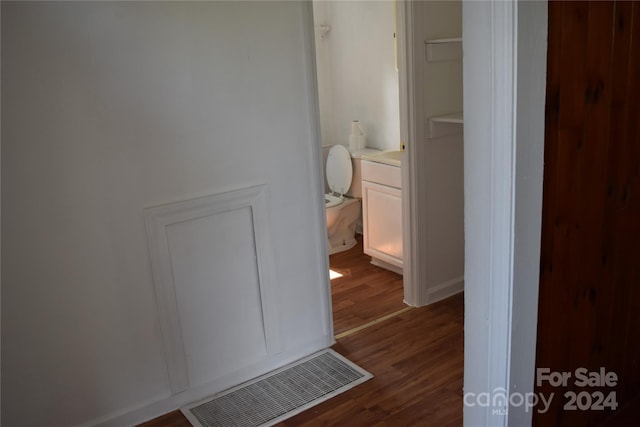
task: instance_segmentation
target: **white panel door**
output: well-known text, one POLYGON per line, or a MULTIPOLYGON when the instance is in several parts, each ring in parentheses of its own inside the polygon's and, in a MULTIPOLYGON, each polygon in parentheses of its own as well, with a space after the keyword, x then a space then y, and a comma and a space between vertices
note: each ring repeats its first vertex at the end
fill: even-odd
POLYGON ((381 185, 363 180, 362 186, 363 190, 363 201, 364 252, 371 256, 398 267, 402 267, 402 216, 401 189, 381 185))
POLYGON ((145 213, 158 307, 162 325, 168 372, 172 391, 177 393, 191 387, 209 383, 237 372, 262 360, 267 356, 280 351, 279 329, 274 302, 275 284, 272 259, 270 255, 270 239, 265 216, 266 194, 264 185, 150 208, 145 213))
POLYGON ((180 322, 182 329, 189 384, 193 386, 203 384, 258 361, 267 355, 262 316, 260 292, 252 221, 250 208, 246 207, 190 221, 180 222, 167 227, 167 232, 180 322))

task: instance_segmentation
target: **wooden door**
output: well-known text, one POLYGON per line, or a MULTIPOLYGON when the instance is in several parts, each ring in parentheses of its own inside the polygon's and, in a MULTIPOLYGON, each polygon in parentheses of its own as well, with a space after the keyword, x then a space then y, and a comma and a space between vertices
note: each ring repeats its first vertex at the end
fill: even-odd
POLYGON ((547 380, 535 392, 555 395, 549 411, 543 414, 534 411, 534 426, 573 426, 598 425, 613 415, 611 410, 570 410, 565 407, 573 393, 588 392, 578 404, 595 403, 599 396, 594 392, 615 392, 619 410, 634 403, 640 394, 640 14, 640 2, 549 2, 549 30, 541 274, 536 367, 570 373, 566 386, 551 387, 547 380), (616 387, 578 387, 575 370, 582 367, 596 372, 602 367, 617 374, 618 379, 616 387))

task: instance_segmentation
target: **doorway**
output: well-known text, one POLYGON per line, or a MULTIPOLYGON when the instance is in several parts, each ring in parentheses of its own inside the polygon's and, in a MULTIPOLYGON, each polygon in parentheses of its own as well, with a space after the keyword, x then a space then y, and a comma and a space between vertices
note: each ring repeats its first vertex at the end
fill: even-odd
MULTIPOLYGON (((383 316, 405 309, 402 274, 402 201, 400 188, 389 186, 389 191, 378 192, 381 182, 368 183, 376 177, 368 175, 370 168, 382 168, 397 176, 397 187, 400 187, 400 161, 394 164, 374 162, 373 158, 382 153, 400 153, 400 131, 399 79, 397 66, 396 23, 395 2, 347 2, 313 1, 317 79, 323 165, 327 164, 327 157, 334 159, 332 147, 339 145, 348 148, 353 172, 350 188, 345 197, 357 200, 358 220, 344 213, 350 208, 331 207, 327 213, 331 293, 335 334, 340 335, 360 327, 383 316), (343 230, 350 221, 349 230, 355 230, 355 240, 349 236, 345 242, 343 230), (385 200, 382 207, 375 205, 380 199, 385 200)), ((332 182, 325 177, 325 193, 335 193, 332 182)))
MULTIPOLYGON (((348 128, 350 120, 361 118, 347 115, 337 101, 344 98, 350 85, 360 88, 371 76, 361 77, 374 67, 371 63, 373 56, 386 51, 386 59, 393 67, 394 96, 387 96, 398 109, 394 113, 398 123, 389 137, 384 137, 385 130, 378 130, 373 121, 364 122, 366 134, 371 135, 371 147, 385 150, 397 150, 401 172, 397 192, 400 206, 397 212, 401 218, 403 287, 402 302, 406 305, 420 307, 448 297, 462 291, 464 286, 463 164, 462 75, 462 2, 320 2, 314 5, 314 16, 321 130, 323 147, 338 143, 348 145, 348 128), (345 24, 350 32, 361 35, 376 15, 366 8, 344 19, 335 18, 340 8, 354 7, 354 3, 362 8, 387 7, 387 50, 380 48, 381 42, 373 43, 374 36, 365 37, 365 48, 358 48, 342 40, 345 24), (340 64, 354 52, 367 52, 375 51, 360 62, 350 68, 356 73, 347 84, 338 84, 337 65, 323 71, 323 60, 332 59, 340 64), (348 48, 336 60, 331 51, 331 43, 348 48), (330 90, 334 85, 341 89, 337 95, 330 90), (326 121, 327 113, 336 119, 326 121)), ((368 102, 358 103, 349 98, 354 112, 367 114, 368 102)), ((364 254, 371 256, 374 251, 367 251, 367 232, 363 230, 364 254)), ((390 94, 389 86, 380 85, 383 93, 390 94)))

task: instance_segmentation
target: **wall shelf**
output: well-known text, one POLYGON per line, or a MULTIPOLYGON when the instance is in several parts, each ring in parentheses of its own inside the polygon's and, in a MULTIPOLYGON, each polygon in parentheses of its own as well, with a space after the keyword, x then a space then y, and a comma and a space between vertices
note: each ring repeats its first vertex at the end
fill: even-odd
POLYGON ((463 132, 463 112, 457 112, 449 114, 436 116, 428 118, 428 134, 429 138, 434 138, 461 133, 463 132))
POLYGON ((427 61, 435 62, 440 61, 448 61, 460 59, 462 58, 462 38, 449 38, 445 39, 431 39, 425 41, 426 49, 426 57, 427 61))

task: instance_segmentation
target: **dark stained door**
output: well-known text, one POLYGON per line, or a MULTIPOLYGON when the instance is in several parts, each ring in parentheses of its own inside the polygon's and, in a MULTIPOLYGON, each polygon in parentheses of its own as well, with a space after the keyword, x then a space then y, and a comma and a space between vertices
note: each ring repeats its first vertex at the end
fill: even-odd
POLYGON ((551 387, 547 380, 535 392, 555 395, 551 407, 545 415, 534 411, 534 426, 574 426, 599 425, 613 414, 611 410, 587 410, 600 399, 599 390, 605 398, 614 391, 619 411, 630 405, 632 412, 640 412, 638 397, 640 392, 640 17, 640 2, 549 2, 549 29, 541 273, 536 367, 571 373, 566 386, 551 387), (578 387, 575 370, 582 367, 593 373, 603 368, 616 373, 618 379, 616 387, 578 387), (571 392, 578 397, 575 411, 565 407, 572 397, 571 392))

